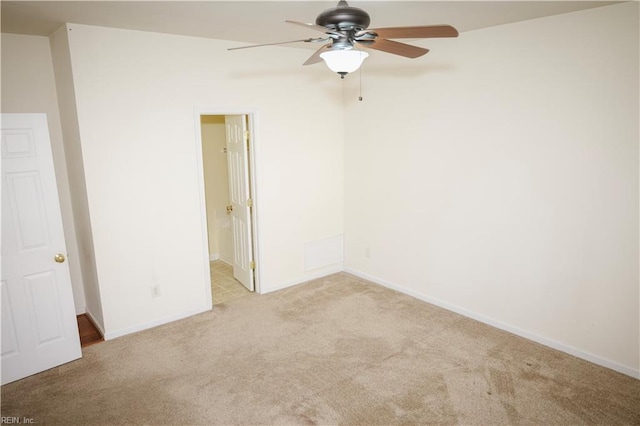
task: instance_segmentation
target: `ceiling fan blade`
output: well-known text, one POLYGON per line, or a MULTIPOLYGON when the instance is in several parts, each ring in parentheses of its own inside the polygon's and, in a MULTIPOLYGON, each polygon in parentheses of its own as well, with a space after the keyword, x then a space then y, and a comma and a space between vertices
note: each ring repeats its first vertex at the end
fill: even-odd
POLYGON ((376 38, 373 42, 362 43, 363 46, 370 49, 374 49, 401 56, 411 58, 416 58, 426 54, 429 50, 424 48, 380 38, 376 38))
POLYGON ((309 39, 304 39, 296 40, 281 42, 270 43, 254 45, 244 46, 232 48, 228 48, 227 50, 235 50, 246 49, 250 48, 267 46, 278 45, 279 45, 302 42, 315 42, 326 41, 329 39, 323 38, 307 38, 309 39))
POLYGON ((396 27, 373 29, 368 29, 363 32, 375 32, 379 37, 392 39, 403 38, 428 38, 451 37, 457 37, 459 34, 455 28, 449 25, 435 25, 433 26, 423 26, 401 27, 396 27))
POLYGON ((303 63, 303 65, 311 65, 322 61, 322 59, 320 56, 321 53, 330 46, 330 44, 326 44, 326 45, 321 46, 316 52, 303 63))

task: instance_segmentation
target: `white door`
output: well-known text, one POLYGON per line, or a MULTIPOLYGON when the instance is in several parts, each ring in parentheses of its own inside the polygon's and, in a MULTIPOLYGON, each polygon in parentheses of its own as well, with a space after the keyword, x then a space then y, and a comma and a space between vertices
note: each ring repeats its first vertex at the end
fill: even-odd
POLYGON ((232 218, 232 227, 234 248, 233 257, 233 269, 234 277, 244 285, 250 291, 254 291, 254 278, 252 266, 253 261, 252 240, 249 169, 248 135, 245 115, 234 115, 225 117, 225 122, 227 145, 227 154, 229 181, 230 211, 232 218))
POLYGON ((73 360, 82 357, 68 264, 65 259, 66 251, 47 123, 46 114, 1 114, 2 229, 1 318, 1 383, 5 384, 73 360))

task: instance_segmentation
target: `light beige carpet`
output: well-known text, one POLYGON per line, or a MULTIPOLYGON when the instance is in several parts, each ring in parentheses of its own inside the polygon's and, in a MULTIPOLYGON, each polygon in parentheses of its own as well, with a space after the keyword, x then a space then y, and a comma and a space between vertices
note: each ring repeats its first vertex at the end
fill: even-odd
POLYGON ((605 425, 640 424, 640 381, 547 348, 343 273, 267 295, 252 294, 216 307, 214 311, 86 348, 82 359, 2 387, 2 415, 32 418, 38 424, 70 425, 169 424, 280 425, 321 424, 365 425, 384 424, 470 424, 483 425, 514 424, 556 425, 584 424, 605 425))

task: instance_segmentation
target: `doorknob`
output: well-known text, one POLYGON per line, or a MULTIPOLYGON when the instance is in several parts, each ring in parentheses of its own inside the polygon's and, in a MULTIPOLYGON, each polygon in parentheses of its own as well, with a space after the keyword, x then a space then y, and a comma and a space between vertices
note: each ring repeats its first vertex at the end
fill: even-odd
POLYGON ((55 262, 59 263, 63 263, 65 260, 65 256, 62 254, 56 254, 54 258, 55 262))
POLYGON ((233 212, 233 206, 231 205, 230 205, 226 206, 226 208, 227 214, 231 214, 232 210, 233 212))

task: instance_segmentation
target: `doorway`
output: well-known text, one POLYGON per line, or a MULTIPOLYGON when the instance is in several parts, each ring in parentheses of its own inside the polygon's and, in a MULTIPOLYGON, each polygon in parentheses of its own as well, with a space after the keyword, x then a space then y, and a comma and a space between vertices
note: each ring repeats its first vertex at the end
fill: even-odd
POLYGON ((201 153, 204 216, 206 220, 206 236, 211 284, 211 299, 213 306, 245 295, 253 291, 259 291, 257 276, 256 214, 254 171, 254 164, 252 152, 252 114, 227 114, 200 112, 198 116, 201 153))

